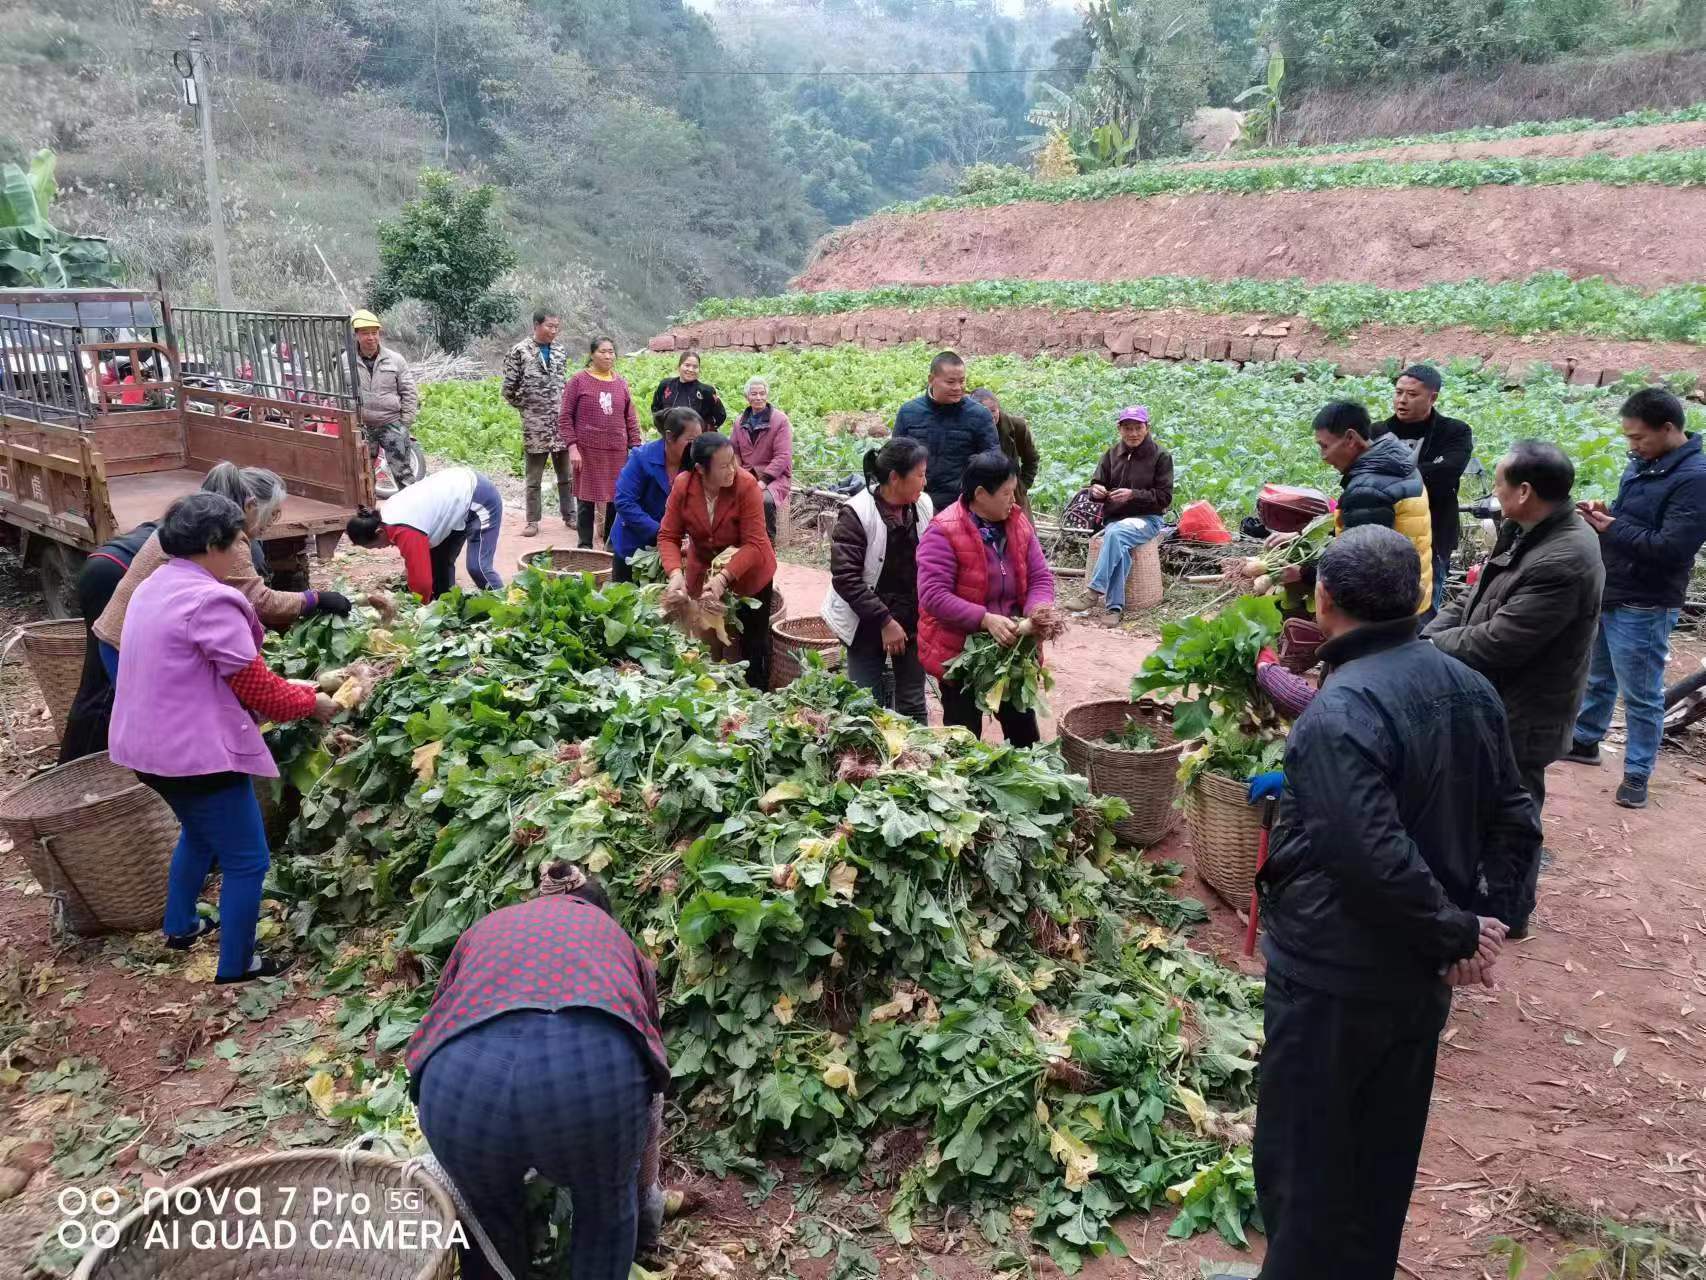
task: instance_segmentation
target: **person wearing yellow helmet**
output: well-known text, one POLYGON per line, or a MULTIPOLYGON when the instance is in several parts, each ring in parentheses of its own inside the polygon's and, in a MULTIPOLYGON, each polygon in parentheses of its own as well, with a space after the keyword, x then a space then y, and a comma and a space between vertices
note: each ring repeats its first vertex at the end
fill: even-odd
POLYGON ((420 405, 417 387, 405 359, 396 351, 381 344, 381 323, 373 312, 359 309, 350 316, 357 350, 356 372, 363 432, 371 448, 383 448, 390 468, 399 488, 421 478, 414 475, 409 446, 410 431, 420 405))

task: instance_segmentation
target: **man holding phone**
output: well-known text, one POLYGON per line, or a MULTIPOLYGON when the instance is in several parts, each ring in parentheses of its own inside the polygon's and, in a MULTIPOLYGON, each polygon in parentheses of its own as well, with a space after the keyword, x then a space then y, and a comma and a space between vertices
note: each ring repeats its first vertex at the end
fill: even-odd
POLYGON ((1576 504, 1583 518, 1599 534, 1605 570, 1603 605, 1584 701, 1577 718, 1566 760, 1585 765, 1601 764, 1600 744, 1609 729, 1619 691, 1626 704, 1627 741, 1624 774, 1615 802, 1626 808, 1646 807, 1649 780, 1663 735, 1664 694, 1669 635, 1679 619, 1695 557, 1706 540, 1706 464, 1700 437, 1687 432, 1683 401, 1663 388, 1649 387, 1633 394, 1621 407, 1622 429, 1631 453, 1614 502, 1590 501, 1576 504))

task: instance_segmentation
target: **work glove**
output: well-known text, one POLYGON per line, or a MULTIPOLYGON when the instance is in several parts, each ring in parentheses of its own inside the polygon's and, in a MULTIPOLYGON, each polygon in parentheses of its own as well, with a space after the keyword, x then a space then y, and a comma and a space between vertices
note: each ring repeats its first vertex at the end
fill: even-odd
POLYGON ((1277 799, 1283 790, 1284 780, 1283 771, 1273 770, 1254 775, 1249 781, 1248 802, 1252 805, 1270 798, 1277 799))
POLYGON ((351 602, 344 594, 331 590, 318 591, 314 609, 315 613, 332 614, 341 617, 348 617, 352 607, 351 602))

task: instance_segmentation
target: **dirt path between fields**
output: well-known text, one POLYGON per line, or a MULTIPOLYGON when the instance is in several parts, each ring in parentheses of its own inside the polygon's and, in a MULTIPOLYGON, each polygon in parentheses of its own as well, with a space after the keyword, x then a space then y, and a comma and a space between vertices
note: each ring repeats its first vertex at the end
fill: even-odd
POLYGON ((1512 280, 1555 269, 1577 277, 1598 275, 1647 289, 1706 278, 1706 188, 1642 187, 1639 192, 1585 183, 1571 186, 1377 189, 1127 197, 1061 203, 1019 202, 987 208, 873 217, 824 239, 816 256, 790 287, 803 292, 956 283, 993 279, 1122 280, 1162 275, 1359 282, 1397 289, 1465 279, 1512 280))
POLYGON ((1390 146, 1315 155, 1281 156, 1194 161, 1168 167, 1187 169, 1224 169, 1262 167, 1278 164, 1334 165, 1374 159, 1390 162, 1431 162, 1462 159, 1499 158, 1580 157, 1590 155, 1625 156, 1706 147, 1706 122, 1692 122, 1478 141, 1390 146))
MULTIPOLYGON (((1570 1248, 1536 1227, 1533 1191, 1584 1210, 1706 1222, 1706 885, 1696 853, 1706 800, 1706 771, 1698 757, 1667 749, 1654 780, 1652 809, 1630 814, 1611 805, 1617 771, 1554 766, 1546 822, 1552 861, 1543 877, 1534 938, 1517 948, 1497 991, 1460 994, 1448 1031, 1403 1256, 1415 1276, 1468 1278, 1489 1272, 1488 1241, 1503 1234, 1526 1240, 1537 1263, 1559 1259, 1570 1248)), ((59 1221, 52 1199, 66 1183, 47 1161, 98 1131, 107 1113, 72 1121, 76 1101, 58 1089, 29 1090, 30 1077, 69 1057, 99 1061, 110 1075, 102 1097, 145 1122, 84 1185, 157 1175, 136 1161, 142 1144, 167 1141, 180 1118, 263 1109, 260 1089, 240 1071, 266 1040, 292 1056, 313 1053, 313 1026, 330 1045, 338 999, 322 997, 299 970, 276 1008, 240 1007, 238 993, 199 982, 182 960, 145 938, 64 945, 50 937, 47 908, 13 849, 0 854, 0 1006, 45 1028, 30 1056, 11 1061, 25 1076, 0 1088, 0 1164, 21 1164, 32 1176, 23 1192, 0 1209, 0 1274, 20 1277, 38 1238, 59 1221)), ((777 1191, 753 1209, 749 1184, 699 1179, 711 1202, 673 1234, 689 1272, 696 1247, 726 1245, 742 1259, 736 1272, 826 1280, 830 1258, 813 1259, 798 1238, 792 1198, 802 1180, 789 1170, 777 1191), (768 1269, 745 1266, 747 1240, 777 1246, 782 1260, 768 1269)), ((1138 622, 1130 632, 1077 624, 1053 651, 1056 711, 1086 698, 1119 696, 1152 642, 1138 622)), ((1166 1239, 1167 1214, 1159 1213, 1121 1224, 1135 1261, 1100 1259, 1085 1274, 1127 1280, 1191 1280, 1202 1258, 1252 1260, 1212 1238, 1166 1239)), ((975 1280, 990 1273, 987 1253, 963 1216, 919 1229, 916 1245, 902 1251, 877 1228, 864 1240, 897 1276, 926 1267, 945 1280, 975 1280)), ((0 695, 20 726, 18 748, 0 763, 0 775, 14 781, 46 762, 51 737, 31 679, 10 663, 0 675, 0 695)), ((1238 915, 1187 872, 1184 890, 1210 903, 1212 915, 1193 942, 1230 963, 1256 967, 1239 956, 1243 927, 1238 915)), ((0 622, 9 627, 40 615, 30 583, 9 560, 0 570, 0 622)), ((779 579, 793 613, 813 612, 828 578, 823 571, 789 563, 779 579)), ((188 1152, 173 1179, 254 1150, 231 1144, 255 1131, 242 1127, 188 1152)), ((887 1191, 824 1184, 825 1203, 878 1223, 887 1191)), ((346 552, 330 572, 369 581, 398 577, 395 556, 346 552)), ((263 1128, 261 1147, 288 1140, 304 1121, 298 1114, 263 1128)), ((1191 863, 1187 838, 1181 830, 1155 852, 1191 863)), ((512 530, 501 544, 506 574, 526 544, 512 530)), ((1678 666, 1695 661, 1693 648, 1679 645, 1678 666)), ((549 523, 540 545, 561 536, 549 523)))

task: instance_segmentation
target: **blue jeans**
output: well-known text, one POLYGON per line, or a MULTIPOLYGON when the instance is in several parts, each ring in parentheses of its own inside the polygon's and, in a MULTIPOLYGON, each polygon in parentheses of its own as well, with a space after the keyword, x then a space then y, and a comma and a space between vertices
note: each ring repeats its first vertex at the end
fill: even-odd
POLYGON ((1663 734, 1665 675, 1670 635, 1679 618, 1681 610, 1656 607, 1616 606, 1603 610, 1595 642, 1585 697, 1573 730, 1575 741, 1597 745, 1608 732, 1619 691, 1626 706, 1627 739, 1625 773, 1627 777, 1645 779, 1651 775, 1663 734))
POLYGON ((1087 583, 1088 589, 1102 594, 1109 611, 1123 610, 1126 583, 1132 552, 1162 534, 1165 525, 1159 516, 1144 516, 1118 520, 1105 527, 1099 558, 1087 583))
POLYGON ((143 780, 159 792, 182 824, 168 874, 168 894, 163 927, 169 937, 190 935, 196 931, 198 897, 216 861, 221 871, 219 977, 237 977, 248 971, 252 962, 264 880, 269 864, 269 851, 253 779, 247 774, 230 774, 210 787, 207 779, 145 776, 143 780))

